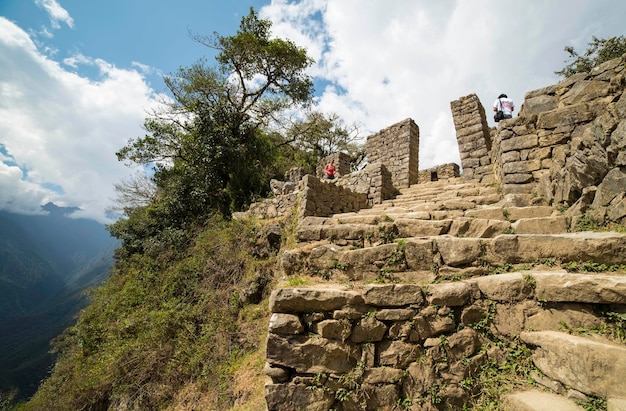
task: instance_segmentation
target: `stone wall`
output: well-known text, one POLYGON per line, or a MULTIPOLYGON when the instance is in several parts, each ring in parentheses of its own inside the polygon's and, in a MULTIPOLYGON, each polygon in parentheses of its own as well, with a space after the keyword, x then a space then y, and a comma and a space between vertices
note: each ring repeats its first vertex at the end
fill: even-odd
POLYGON ((485 111, 476 94, 472 94, 451 102, 451 107, 463 171, 463 176, 467 179, 475 179, 485 183, 489 183, 493 181, 493 170, 491 166, 492 160, 490 156, 491 146, 491 139, 490 130, 486 118, 485 111))
MULTIPOLYGON (((624 196, 626 176, 626 99, 624 92, 626 84, 624 67, 626 62, 626 55, 596 67, 589 73, 577 74, 555 85, 527 93, 519 118, 504 122, 499 143, 503 166, 497 171, 504 177, 505 189, 509 192, 535 190, 552 202, 572 204, 581 198, 584 190, 598 189, 596 207, 626 208, 624 196), (510 148, 520 146, 520 137, 524 139, 523 147, 518 148, 519 158, 510 148)), ((621 212, 613 217, 623 218, 626 213, 621 212)))
MULTIPOLYGON (((286 288, 275 290, 270 299, 271 318, 269 326, 265 372, 273 381, 265 386, 268 411, 305 410, 311 411, 377 409, 392 410, 399 403, 439 404, 437 407, 415 409, 461 409, 472 393, 463 387, 463 379, 476 373, 485 363, 505 361, 507 353, 497 347, 495 339, 513 341, 521 335, 530 343, 538 345, 535 339, 566 325, 572 329, 602 327, 602 319, 593 314, 600 304, 611 304, 614 310, 626 310, 626 278, 621 280, 597 274, 572 274, 558 271, 502 274, 421 287, 415 284, 366 285, 361 290, 338 288, 286 288), (523 332, 531 328, 533 333, 523 332)), ((624 387, 621 373, 626 369, 614 360, 599 360, 592 354, 578 360, 580 369, 596 369, 604 378, 570 378, 567 383, 588 394, 618 395, 624 387)), ((599 348, 601 355, 609 349, 620 349, 618 345, 599 348)))
POLYGON ((333 160, 336 168, 335 176, 340 177, 345 176, 349 174, 351 170, 351 160, 350 156, 341 152, 337 152, 323 158, 318 164, 316 168, 316 176, 319 178, 325 178, 326 175, 325 166, 333 160))
POLYGON ((393 185, 392 176, 385 166, 379 163, 369 164, 362 170, 350 174, 337 180, 336 185, 346 188, 357 193, 362 193, 367 195, 367 204, 370 208, 373 205, 382 203, 383 200, 394 198, 398 194, 398 190, 393 185))
POLYGON ((395 124, 372 135, 367 138, 366 147, 366 153, 369 164, 380 163, 384 165, 391 174, 394 187, 399 189, 407 187, 418 182, 419 158, 419 129, 413 120, 409 118, 395 124))
POLYGON ((454 163, 449 163, 441 165, 428 169, 419 171, 418 179, 418 183, 422 183, 447 179, 458 177, 460 176, 460 170, 458 165, 454 163))
POLYGON ((493 178, 502 185, 503 192, 533 194, 544 197, 549 203, 571 205, 582 200, 578 211, 584 212, 589 206, 596 222, 614 221, 623 222, 626 215, 626 197, 624 190, 626 179, 626 137, 625 56, 598 65, 589 73, 579 73, 557 84, 527 93, 518 117, 501 121, 497 128, 486 129, 484 110, 473 94, 451 103, 461 156, 464 176, 468 178, 493 178))
POLYGON ((301 194, 300 217, 313 216, 329 216, 333 214, 350 212, 359 210, 367 207, 368 196, 364 193, 359 193, 331 182, 321 180, 311 175, 307 175, 302 179, 301 194))

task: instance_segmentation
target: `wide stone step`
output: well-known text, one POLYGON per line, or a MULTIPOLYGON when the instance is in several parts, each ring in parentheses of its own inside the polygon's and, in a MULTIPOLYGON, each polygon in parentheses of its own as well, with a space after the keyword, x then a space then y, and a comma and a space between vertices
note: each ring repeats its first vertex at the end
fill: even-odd
POLYGON ((542 218, 556 216, 554 208, 550 206, 526 206, 524 207, 485 207, 467 211, 466 214, 467 217, 481 218, 498 219, 514 222, 521 219, 542 218))
POLYGON ((528 391, 516 392, 506 396, 504 400, 504 410, 509 411, 583 411, 584 409, 576 404, 575 402, 559 395, 537 390, 530 390, 528 391))
POLYGON ((457 237, 492 238, 505 233, 528 234, 567 234, 570 220, 565 216, 530 218, 523 218, 512 223, 506 220, 498 219, 472 218, 464 217, 451 211, 445 212, 400 212, 396 209, 397 213, 390 213, 382 215, 366 214, 360 214, 345 216, 335 216, 331 218, 306 217, 297 229, 297 237, 299 241, 318 241, 326 239, 337 240, 362 240, 366 238, 378 238, 380 234, 384 234, 385 238, 402 238, 432 236, 449 235, 457 237))
MULTIPOLYGON (((563 263, 576 262, 588 262, 597 264, 616 265, 626 263, 626 234, 611 232, 588 232, 557 234, 504 234, 491 238, 456 237, 449 235, 414 237, 406 238, 401 241, 391 242, 395 231, 395 224, 386 222, 387 226, 359 225, 328 226, 330 230, 341 228, 345 229, 344 237, 356 238, 374 236, 389 244, 377 245, 370 247, 348 250, 333 244, 320 245, 311 249, 305 248, 286 251, 283 256, 290 271, 295 270, 298 264, 323 269, 342 267, 353 275, 359 275, 360 271, 373 272, 379 271, 383 267, 394 272, 425 270, 432 270, 434 266, 442 267, 461 268, 492 266, 503 266, 507 264, 532 263, 542 260, 550 260, 563 263)), ((323 226, 317 226, 308 232, 309 237, 305 237, 302 231, 298 233, 312 242, 317 238, 323 238, 333 231, 315 231, 327 229, 323 226)), ((612 293, 614 289, 609 288, 607 292, 612 293)))
POLYGON ((533 362, 547 376, 577 390, 586 394, 606 398, 626 398, 626 346, 616 344, 600 338, 589 338, 553 331, 542 331, 540 332, 521 332, 520 337, 523 342, 534 347, 533 356, 533 362))

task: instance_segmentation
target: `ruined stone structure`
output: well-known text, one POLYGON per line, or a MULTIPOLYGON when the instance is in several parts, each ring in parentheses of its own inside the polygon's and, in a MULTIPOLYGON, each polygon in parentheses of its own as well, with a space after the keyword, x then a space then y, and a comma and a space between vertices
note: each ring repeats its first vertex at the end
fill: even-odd
POLYGON ((482 182, 488 183, 493 181, 493 174, 491 152, 491 131, 487 123, 484 109, 475 93, 455 101, 451 102, 452 113, 456 131, 464 177, 470 179, 476 179, 482 182))
POLYGON ((418 183, 430 182, 435 181, 454 178, 460 176, 460 170, 458 165, 454 163, 449 163, 441 165, 428 169, 419 171, 418 179, 418 183))
POLYGON ((399 189, 407 187, 418 182, 419 158, 419 128, 412 119, 406 119, 374 134, 367 138, 366 147, 366 154, 369 164, 379 163, 385 166, 391 174, 394 187, 399 189))
POLYGON ((306 175, 295 192, 252 205, 249 215, 278 218, 297 209, 296 247, 280 252, 280 268, 286 276, 303 275, 320 278, 321 283, 295 289, 285 285, 273 291, 270 300, 271 317, 266 354, 266 400, 269 411, 437 410, 462 409, 483 389, 475 380, 483 368, 511 366, 511 350, 532 350, 532 364, 542 372, 526 376, 544 391, 529 386, 496 400, 500 410, 538 410, 547 403, 555 410, 584 410, 576 401, 588 402, 591 396, 603 399, 609 411, 626 411, 626 346, 623 339, 608 335, 589 336, 588 330, 611 329, 613 317, 626 315, 626 233, 619 230, 602 232, 583 231, 578 223, 590 218, 596 223, 626 224, 626 56, 597 66, 591 73, 575 75, 556 85, 527 93, 518 117, 502 121, 491 129, 487 124, 485 111, 476 95, 464 96, 451 104, 463 170, 451 163, 418 172, 419 129, 409 118, 367 138, 368 167, 356 173, 349 173, 331 183, 306 175), (581 266, 595 267, 592 273, 579 273, 581 266))
POLYGON ((322 159, 319 163, 316 169, 316 176, 321 179, 325 178, 326 173, 325 170, 325 166, 333 160, 336 168, 335 174, 337 178, 348 175, 351 170, 351 158, 347 154, 340 152, 336 152, 322 159))
MULTIPOLYGON (((464 177, 477 179, 484 182, 497 181, 505 193, 538 193, 550 203, 572 205, 582 197, 583 193, 590 191, 604 193, 594 198, 594 215, 597 223, 608 219, 616 221, 626 216, 626 199, 624 192, 626 177, 626 110, 624 58, 609 61, 594 68, 591 72, 574 75, 558 84, 527 93, 518 117, 500 122, 497 130, 487 128, 483 109, 475 95, 467 96, 451 103, 462 162, 464 177)), ((583 211, 590 204, 582 204, 583 211)))
MULTIPOLYGON (((509 338, 520 337, 523 341, 541 348, 536 361, 551 365, 541 367, 548 381, 557 374, 566 385, 584 392, 611 398, 624 395, 623 377, 626 373, 626 346, 594 341, 566 334, 565 341, 553 330, 562 321, 573 327, 600 325, 601 321, 589 313, 602 304, 626 303, 626 276, 616 283, 609 278, 559 272, 512 273, 500 278, 487 276, 456 282, 422 286, 415 284, 368 285, 359 291, 340 288, 285 288, 274 291, 270 301, 272 315, 269 326, 266 373, 273 381, 265 387, 268 410, 291 410, 326 411, 331 409, 352 410, 437 410, 435 406, 445 397, 445 409, 461 410, 472 393, 461 383, 481 367, 503 355, 496 346, 486 346, 487 342, 476 329, 486 316, 494 316, 495 332, 509 338), (558 300, 581 304, 571 317, 540 308, 537 300, 548 304, 558 300), (598 285, 605 280, 618 289, 621 297, 603 291, 598 285), (580 373, 572 375, 564 364, 572 364, 580 373), (574 345, 585 351, 585 355, 576 357, 574 345), (426 406, 417 407, 419 398, 426 406), (604 378, 595 378, 600 372, 604 378)), ((528 409, 511 405, 510 410, 528 409)), ((563 401, 567 410, 574 404, 563 401)), ((530 401, 537 404, 539 399, 531 396, 530 401)))

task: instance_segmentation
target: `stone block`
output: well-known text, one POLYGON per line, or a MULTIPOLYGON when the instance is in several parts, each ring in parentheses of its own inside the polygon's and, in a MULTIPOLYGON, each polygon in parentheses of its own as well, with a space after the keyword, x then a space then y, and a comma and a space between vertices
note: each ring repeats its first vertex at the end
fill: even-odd
POLYGON ((605 398, 610 397, 623 397, 626 390, 626 381, 624 377, 626 373, 626 347, 605 341, 581 337, 553 331, 544 331, 542 332, 523 332, 519 335, 522 341, 536 347, 533 353, 533 362, 544 374, 566 385, 586 394, 605 398))
POLYGON ((361 295, 357 292, 345 290, 346 289, 329 287, 327 288, 282 288, 273 291, 270 297, 270 311, 276 313, 310 312, 317 311, 329 311, 338 309, 348 304, 355 305, 363 302, 361 295))

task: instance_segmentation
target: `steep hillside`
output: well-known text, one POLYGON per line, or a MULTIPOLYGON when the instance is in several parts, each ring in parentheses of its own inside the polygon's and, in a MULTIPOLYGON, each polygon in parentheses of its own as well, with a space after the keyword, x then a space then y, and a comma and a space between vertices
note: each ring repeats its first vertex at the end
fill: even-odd
POLYGON ((66 214, 70 211, 50 204, 45 207, 49 215, 29 216, 0 212, 0 392, 18 387, 20 396, 31 396, 47 373, 55 357, 50 352, 50 341, 57 336, 74 321, 79 310, 87 304, 85 289, 98 284, 108 277, 113 261, 113 254, 118 242, 110 236, 102 225, 90 220, 71 219, 66 214))

